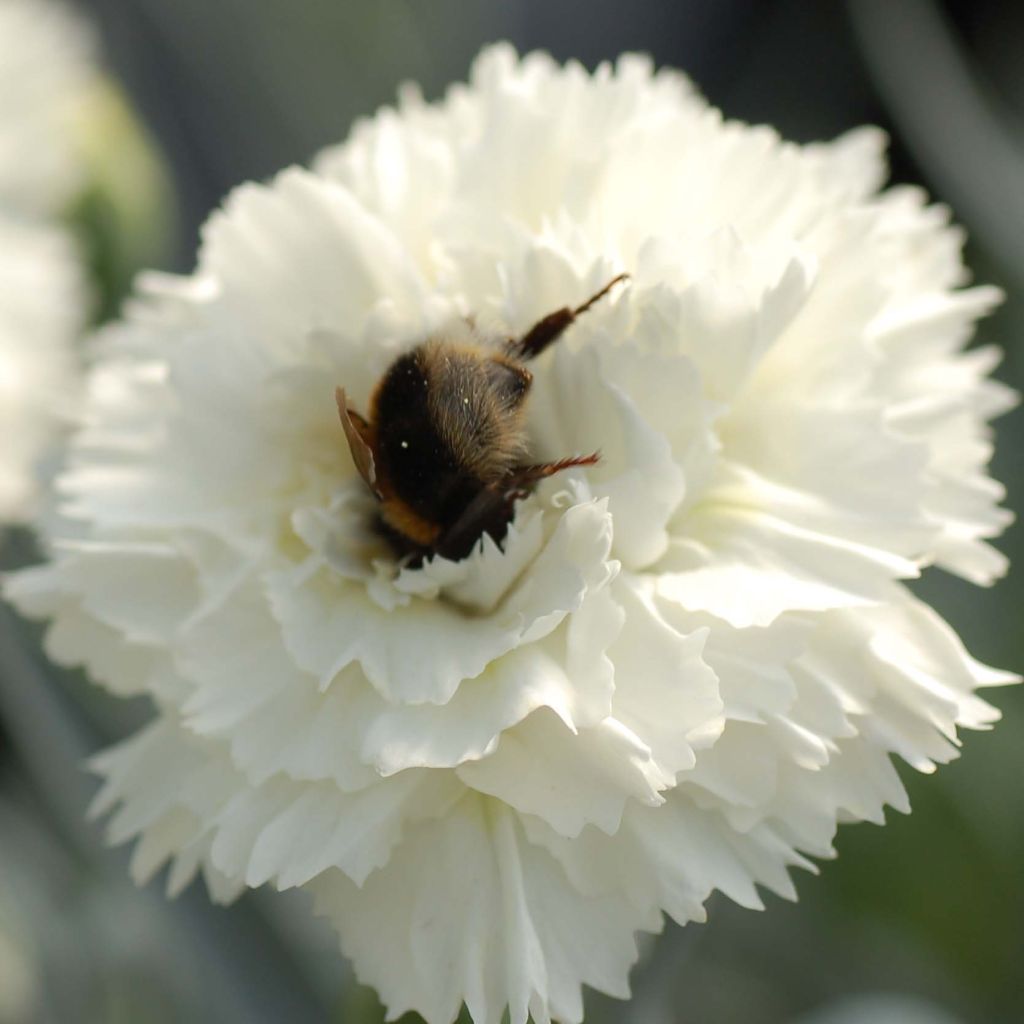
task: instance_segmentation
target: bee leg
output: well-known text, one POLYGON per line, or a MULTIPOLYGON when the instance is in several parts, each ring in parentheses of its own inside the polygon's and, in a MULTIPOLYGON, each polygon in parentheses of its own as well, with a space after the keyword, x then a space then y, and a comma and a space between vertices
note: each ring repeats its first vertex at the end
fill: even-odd
POLYGON ((618 275, 581 305, 573 309, 565 307, 548 314, 531 327, 521 338, 510 341, 508 347, 509 353, 523 360, 532 359, 557 340, 567 327, 571 325, 577 317, 583 313, 609 292, 614 285, 628 279, 629 275, 624 273, 618 275))
POLYGON ((518 493, 525 494, 527 489, 534 483, 570 468, 577 466, 590 466, 596 464, 600 459, 600 454, 596 452, 586 456, 570 456, 554 462, 521 466, 514 471, 508 482, 508 486, 518 493))
POLYGON ((516 495, 511 493, 506 488, 486 487, 479 492, 451 526, 442 535, 434 546, 434 553, 448 559, 457 560, 466 557, 473 549, 484 533, 488 533, 497 540, 501 540, 511 518, 516 495))
POLYGON ((485 487, 474 498, 458 518, 442 535, 433 548, 434 553, 448 559, 457 560, 467 556, 485 532, 497 541, 503 539, 514 513, 515 502, 527 496, 533 483, 571 467, 592 465, 599 461, 599 453, 584 456, 573 456, 549 463, 521 466, 503 481, 502 485, 485 487))

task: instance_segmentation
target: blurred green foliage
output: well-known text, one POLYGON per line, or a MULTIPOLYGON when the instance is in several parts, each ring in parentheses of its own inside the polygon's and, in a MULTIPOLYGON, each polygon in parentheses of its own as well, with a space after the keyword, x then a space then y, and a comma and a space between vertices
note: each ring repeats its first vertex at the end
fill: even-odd
POLYGON ((85 168, 86 185, 66 214, 80 241, 94 286, 95 300, 93 322, 100 325, 116 316, 140 268, 164 266, 176 243, 176 200, 171 182, 155 143, 136 116, 120 88, 110 79, 98 79, 83 109, 78 141, 85 168))

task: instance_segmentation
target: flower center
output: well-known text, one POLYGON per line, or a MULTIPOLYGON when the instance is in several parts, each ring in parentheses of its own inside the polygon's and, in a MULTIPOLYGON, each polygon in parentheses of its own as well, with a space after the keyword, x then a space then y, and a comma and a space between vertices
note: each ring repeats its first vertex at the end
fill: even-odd
POLYGON ((499 545, 514 515, 516 502, 529 494, 536 482, 574 466, 594 465, 598 454, 568 456, 552 463, 526 463, 525 413, 534 376, 526 364, 555 343, 576 320, 628 276, 620 273, 577 308, 563 307, 543 317, 519 338, 501 341, 481 337, 469 320, 457 320, 437 336, 396 357, 373 390, 368 418, 353 408, 341 386, 336 392, 339 415, 355 468, 380 503, 379 514, 383 534, 397 554, 421 563, 432 555, 455 561, 465 559, 485 536, 499 545))

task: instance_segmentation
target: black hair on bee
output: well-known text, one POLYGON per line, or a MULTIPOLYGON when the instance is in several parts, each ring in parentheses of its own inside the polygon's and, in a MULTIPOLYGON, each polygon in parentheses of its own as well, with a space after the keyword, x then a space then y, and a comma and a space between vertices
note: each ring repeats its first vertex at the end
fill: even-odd
POLYGON ((453 560, 467 556, 485 533, 501 542, 514 513, 514 505, 538 481, 570 467, 595 464, 597 453, 538 464, 529 464, 525 426, 525 402, 531 388, 532 374, 525 364, 557 340, 572 322, 629 275, 620 274, 579 307, 559 309, 541 319, 522 336, 498 346, 486 343, 469 328, 418 345, 392 362, 372 394, 366 419, 350 406, 343 388, 335 391, 340 419, 357 470, 378 499, 381 526, 400 554, 421 558, 436 554, 453 560))

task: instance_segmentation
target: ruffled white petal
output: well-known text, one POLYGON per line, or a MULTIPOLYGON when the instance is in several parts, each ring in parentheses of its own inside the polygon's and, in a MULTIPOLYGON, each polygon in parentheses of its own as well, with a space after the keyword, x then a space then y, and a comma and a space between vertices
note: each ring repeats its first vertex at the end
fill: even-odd
POLYGON ((489 616, 471 616, 450 604, 419 599, 396 607, 382 607, 367 598, 366 587, 330 573, 315 562, 268 576, 268 593, 288 649, 298 665, 316 676, 325 690, 345 667, 357 662, 373 685, 389 701, 402 704, 447 703, 464 680, 474 679, 491 663, 519 646, 541 640, 581 605, 588 590, 605 586, 614 570, 607 560, 611 542, 611 518, 604 504, 594 501, 568 509, 529 569, 489 616))
POLYGON ((636 956, 633 930, 659 928, 658 918, 635 910, 617 896, 583 896, 568 880, 559 864, 545 851, 527 840, 515 815, 494 801, 467 796, 441 820, 425 822, 414 830, 388 866, 359 888, 335 872, 316 884, 317 906, 339 928, 344 952, 351 958, 361 979, 379 989, 391 1019, 414 1008, 431 1024, 448 1024, 465 1001, 476 1024, 499 1024, 507 1007, 511 1024, 524 1024, 530 1014, 535 1022, 583 1021, 580 981, 618 997, 628 994, 627 968, 636 956))

